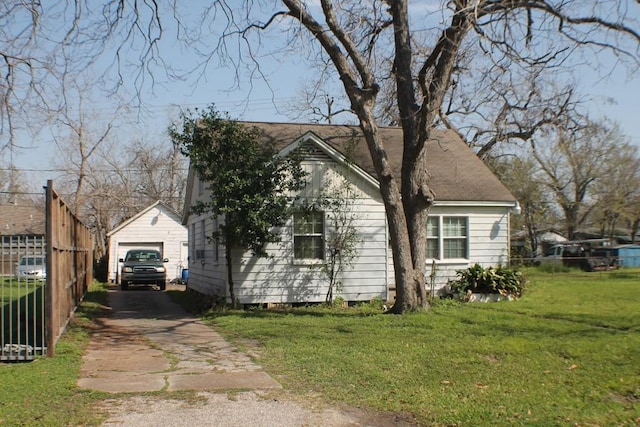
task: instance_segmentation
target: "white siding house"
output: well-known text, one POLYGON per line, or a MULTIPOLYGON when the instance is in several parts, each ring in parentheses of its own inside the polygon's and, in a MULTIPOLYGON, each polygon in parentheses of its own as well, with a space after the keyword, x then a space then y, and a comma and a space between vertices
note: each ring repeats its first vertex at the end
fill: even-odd
MULTIPOLYGON (((428 246, 429 256, 425 269, 430 281, 424 285, 438 293, 455 274, 455 270, 477 263, 487 266, 507 263, 509 256, 509 213, 518 206, 516 200, 467 145, 452 132, 436 132, 430 146, 429 166, 432 178, 430 183, 437 196, 427 226, 429 234, 428 246), (435 274, 430 275, 435 264, 435 274)), ((335 294, 347 301, 368 301, 375 297, 391 301, 395 295, 393 263, 384 208, 368 151, 357 127, 349 126, 263 123, 245 122, 245 126, 259 127, 264 138, 276 142, 283 155, 294 149, 302 149, 305 154, 302 166, 308 175, 306 188, 298 195, 300 201, 318 198, 319 190, 348 179, 354 191, 349 207, 358 235, 357 256, 339 278, 343 288, 335 294)), ((329 283, 317 267, 323 260, 321 255, 312 260, 298 255, 295 215, 279 231, 281 241, 266 247, 269 258, 259 258, 232 248, 232 266, 235 294, 239 304, 323 302, 326 296, 329 283)), ((189 174, 183 221, 189 230, 189 250, 190 262, 188 287, 203 294, 225 299, 229 298, 225 255, 226 247, 209 238, 224 219, 192 214, 189 208, 197 202, 211 197, 211 193, 191 169, 189 174)), ((397 128, 383 128, 381 134, 387 143, 389 158, 398 172, 401 164, 401 130, 397 128)), ((331 232, 331 212, 322 212, 315 220, 312 233, 303 237, 323 241, 331 232)))
POLYGON ((162 202, 157 201, 134 216, 113 229, 107 234, 109 247, 108 264, 108 279, 110 283, 119 283, 119 276, 120 264, 118 260, 124 257, 128 249, 143 248, 149 248, 158 249, 169 262, 165 264, 167 271, 167 280, 181 279, 182 269, 188 267, 187 261, 188 253, 188 235, 187 228, 182 224, 180 215, 173 209, 162 202))

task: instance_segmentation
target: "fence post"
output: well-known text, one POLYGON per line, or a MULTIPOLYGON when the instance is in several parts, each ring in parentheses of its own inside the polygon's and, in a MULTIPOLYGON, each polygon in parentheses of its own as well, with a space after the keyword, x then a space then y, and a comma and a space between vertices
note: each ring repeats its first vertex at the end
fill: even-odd
POLYGON ((57 305, 57 297, 52 285, 54 272, 52 258, 53 250, 53 233, 52 224, 54 212, 53 207, 53 197, 52 180, 48 180, 46 188, 45 217, 45 231, 46 265, 47 275, 45 285, 45 326, 46 336, 47 356, 52 358, 55 354, 55 348, 56 336, 55 325, 59 323, 54 317, 57 313, 54 309, 57 305))

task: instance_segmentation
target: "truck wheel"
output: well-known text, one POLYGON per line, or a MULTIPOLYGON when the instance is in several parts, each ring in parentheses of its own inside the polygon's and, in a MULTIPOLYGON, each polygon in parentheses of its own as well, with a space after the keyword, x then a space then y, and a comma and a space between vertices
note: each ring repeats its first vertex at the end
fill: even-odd
POLYGON ((122 282, 121 285, 121 290, 125 291, 128 290, 128 283, 126 282, 122 282))
POLYGON ((166 290, 166 280, 162 280, 164 281, 159 281, 158 284, 160 291, 162 291, 166 290))

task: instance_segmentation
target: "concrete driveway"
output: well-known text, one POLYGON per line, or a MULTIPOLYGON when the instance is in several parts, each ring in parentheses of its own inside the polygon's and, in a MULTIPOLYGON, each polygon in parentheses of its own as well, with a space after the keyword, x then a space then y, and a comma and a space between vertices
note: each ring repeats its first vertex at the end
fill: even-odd
MULTIPOLYGON (((86 351, 78 382, 80 388, 112 393, 113 397, 102 402, 99 408, 107 418, 103 426, 151 427, 166 426, 233 427, 237 426, 268 427, 299 427, 304 426, 347 427, 360 426, 393 427, 413 425, 403 416, 344 406, 328 406, 311 397, 291 396, 247 354, 234 347, 213 330, 175 304, 166 293, 148 288, 124 290, 113 288, 107 293, 111 313, 100 320, 86 351), (193 392, 187 398, 172 391, 189 390, 193 392)), ((167 290, 183 290, 184 286, 168 285, 167 290)))
POLYGON ((228 343, 220 335, 175 304, 166 293, 143 287, 124 291, 114 288, 109 291, 108 298, 112 315, 101 319, 101 328, 95 332, 86 352, 78 385, 83 388, 115 393, 188 390, 251 389, 276 389, 282 386, 261 369, 249 356, 228 343))

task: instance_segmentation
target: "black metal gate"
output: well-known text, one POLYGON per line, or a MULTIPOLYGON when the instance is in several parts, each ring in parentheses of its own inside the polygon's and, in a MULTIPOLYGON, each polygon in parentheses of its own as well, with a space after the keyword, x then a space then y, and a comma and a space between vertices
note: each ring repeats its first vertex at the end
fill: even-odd
POLYGON ((0 251, 0 309, 1 313, 0 348, 0 361, 17 361, 32 360, 35 356, 46 354, 45 299, 46 273, 45 242, 44 235, 11 235, 1 236, 0 251))

